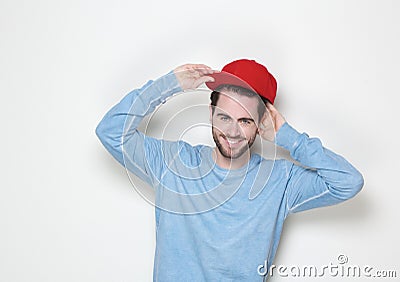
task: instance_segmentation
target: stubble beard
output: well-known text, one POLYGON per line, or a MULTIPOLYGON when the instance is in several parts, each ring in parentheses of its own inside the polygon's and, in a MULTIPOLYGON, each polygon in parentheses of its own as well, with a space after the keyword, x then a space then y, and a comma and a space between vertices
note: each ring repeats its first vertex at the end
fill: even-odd
POLYGON ((225 135, 219 131, 213 126, 212 127, 212 131, 213 139, 216 145, 216 146, 223 157, 230 159, 237 159, 239 158, 245 153, 249 150, 255 141, 256 137, 256 133, 248 140, 246 145, 240 148, 239 149, 236 153, 232 154, 232 150, 230 148, 226 149, 224 147, 220 142, 218 138, 219 136, 223 138, 224 137, 230 137, 225 135))

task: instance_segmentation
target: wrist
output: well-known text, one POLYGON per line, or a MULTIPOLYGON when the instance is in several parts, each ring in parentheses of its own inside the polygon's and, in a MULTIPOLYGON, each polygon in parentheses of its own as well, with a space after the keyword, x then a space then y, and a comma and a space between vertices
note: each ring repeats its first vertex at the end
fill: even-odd
POLYGON ((278 117, 275 124, 275 128, 276 132, 278 132, 286 122, 286 121, 283 117, 279 116, 281 117, 278 117))
POLYGON ((298 139, 301 134, 298 132, 291 126, 285 121, 282 125, 279 130, 276 134, 275 143, 279 146, 290 151, 290 150, 296 146, 298 139))

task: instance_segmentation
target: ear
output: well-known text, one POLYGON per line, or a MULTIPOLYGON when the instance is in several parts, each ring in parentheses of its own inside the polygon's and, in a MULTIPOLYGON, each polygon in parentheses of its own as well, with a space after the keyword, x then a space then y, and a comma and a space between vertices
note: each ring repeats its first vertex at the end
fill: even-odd
POLYGON ((261 135, 262 133, 261 132, 262 130, 261 125, 262 127, 261 121, 260 121, 257 128, 257 135, 261 135))
POLYGON ((212 107, 210 103, 209 106, 209 120, 212 125, 212 114, 213 116, 212 111, 212 107))
POLYGON ((268 114, 267 109, 266 110, 263 116, 260 120, 257 127, 257 134, 261 136, 263 133, 263 131, 265 128, 262 122, 263 122, 267 115, 268 114))

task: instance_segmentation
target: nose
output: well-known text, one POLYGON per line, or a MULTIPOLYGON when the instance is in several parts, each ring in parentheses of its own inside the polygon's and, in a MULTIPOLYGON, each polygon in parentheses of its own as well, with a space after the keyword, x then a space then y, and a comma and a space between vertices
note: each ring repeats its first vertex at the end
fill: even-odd
POLYGON ((237 122, 234 122, 230 123, 226 130, 226 135, 230 137, 237 137, 241 136, 241 130, 239 124, 237 122))

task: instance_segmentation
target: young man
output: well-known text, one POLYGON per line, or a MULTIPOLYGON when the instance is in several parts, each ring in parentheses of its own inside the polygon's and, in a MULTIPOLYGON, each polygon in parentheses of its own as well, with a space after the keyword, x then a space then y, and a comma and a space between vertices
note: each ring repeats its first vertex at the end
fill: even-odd
POLYGON ((141 88, 133 91, 126 96, 107 113, 96 129, 96 133, 105 147, 121 164, 155 188, 156 236, 156 247, 153 277, 154 281, 261 281, 267 277, 260 275, 259 266, 266 262, 266 271, 272 263, 276 253, 284 220, 291 213, 328 205, 336 204, 352 197, 359 192, 363 185, 363 176, 342 157, 323 147, 319 140, 298 132, 289 125, 273 105, 276 93, 276 81, 264 66, 252 60, 243 59, 229 63, 219 73, 204 65, 185 65, 154 81, 150 81, 141 88), (146 136, 136 129, 142 118, 175 93, 196 88, 204 82, 212 90, 210 112, 213 139, 217 145, 213 148, 203 145, 193 146, 185 142, 160 140, 146 136), (286 160, 267 160, 249 150, 258 134, 263 139, 271 141, 289 151, 291 155, 300 165, 296 165, 286 160))

